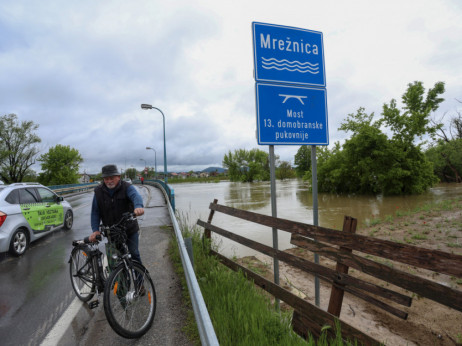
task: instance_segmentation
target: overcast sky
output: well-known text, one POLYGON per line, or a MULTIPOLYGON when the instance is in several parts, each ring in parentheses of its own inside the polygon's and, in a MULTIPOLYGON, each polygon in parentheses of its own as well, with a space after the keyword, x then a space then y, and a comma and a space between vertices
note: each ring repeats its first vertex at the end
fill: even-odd
MULTIPOLYGON (((106 163, 116 163, 122 168, 142 168, 146 159, 148 166, 154 166, 155 152, 144 148, 150 146, 156 149, 158 171, 163 171, 163 138, 161 113, 155 110, 141 110, 140 103, 148 103, 160 108, 165 115, 168 171, 187 171, 222 165, 223 155, 229 151, 257 148, 268 151, 268 146, 258 146, 256 139, 255 81, 253 75, 253 50, 251 25, 253 21, 290 26, 323 32, 330 144, 345 139, 348 135, 337 130, 342 119, 364 106, 367 113, 381 114, 382 105, 394 98, 399 102, 408 84, 417 80, 423 82, 426 90, 440 80, 446 83, 445 101, 435 116, 454 113, 461 105, 455 99, 462 100, 462 2, 458 0, 340 1, 274 1, 270 0, 172 1, 145 0, 131 1, 16 1, 0 2, 0 115, 14 113, 22 120, 32 120, 39 125, 37 133, 42 140, 41 153, 58 144, 67 145, 78 150, 84 159, 82 170, 95 174, 106 163)), ((299 146, 275 146, 275 152, 283 160, 292 162, 299 146)))

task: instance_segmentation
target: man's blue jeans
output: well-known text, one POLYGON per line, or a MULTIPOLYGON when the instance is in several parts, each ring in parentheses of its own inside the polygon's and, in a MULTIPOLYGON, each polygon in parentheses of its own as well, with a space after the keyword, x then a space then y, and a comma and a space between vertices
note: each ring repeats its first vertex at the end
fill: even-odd
POLYGON ((127 241, 127 245, 132 258, 140 263, 142 263, 139 251, 139 232, 136 232, 128 236, 127 241))

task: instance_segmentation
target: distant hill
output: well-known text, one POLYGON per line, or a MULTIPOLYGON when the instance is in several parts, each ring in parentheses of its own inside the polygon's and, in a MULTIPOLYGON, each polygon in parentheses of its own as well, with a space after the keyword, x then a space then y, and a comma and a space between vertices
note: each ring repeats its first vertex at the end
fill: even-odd
POLYGON ((209 173, 213 172, 217 171, 215 172, 221 173, 225 172, 225 169, 221 167, 209 167, 201 171, 203 172, 207 172, 209 173))

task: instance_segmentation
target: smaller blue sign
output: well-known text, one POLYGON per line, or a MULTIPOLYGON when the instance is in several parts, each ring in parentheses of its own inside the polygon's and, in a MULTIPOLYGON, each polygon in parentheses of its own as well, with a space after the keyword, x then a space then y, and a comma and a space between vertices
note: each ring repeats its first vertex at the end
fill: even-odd
POLYGON ((257 133, 257 140, 259 145, 329 145, 328 133, 327 98, 326 89, 320 89, 304 87, 297 87, 274 84, 260 83, 256 83, 257 133))
POLYGON ((326 86, 324 62, 323 36, 321 32, 278 25, 253 22, 253 36, 255 79, 258 82, 283 83, 322 87, 326 86))

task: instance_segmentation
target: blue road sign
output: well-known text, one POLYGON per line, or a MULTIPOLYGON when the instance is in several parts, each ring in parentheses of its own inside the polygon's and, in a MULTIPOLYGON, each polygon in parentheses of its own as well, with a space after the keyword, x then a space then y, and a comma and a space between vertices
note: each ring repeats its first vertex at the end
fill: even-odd
POLYGON ((258 82, 272 82, 304 85, 309 86, 326 87, 324 60, 323 37, 321 32, 278 25, 252 22, 253 34, 255 80, 258 82))
POLYGON ((262 83, 256 83, 257 128, 257 140, 259 145, 329 145, 328 134, 327 99, 326 90, 314 88, 262 83))

